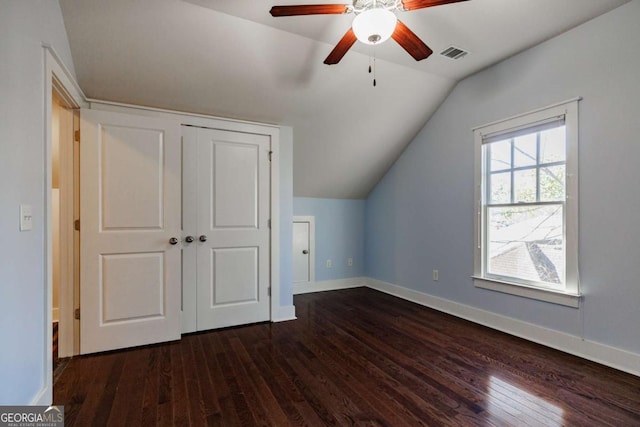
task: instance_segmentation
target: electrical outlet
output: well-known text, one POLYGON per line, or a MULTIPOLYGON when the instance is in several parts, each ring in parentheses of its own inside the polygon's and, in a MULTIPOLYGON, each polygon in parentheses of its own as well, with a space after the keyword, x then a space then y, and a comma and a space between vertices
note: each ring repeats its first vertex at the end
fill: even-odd
POLYGON ((326 268, 332 268, 332 261, 333 260, 330 259, 326 260, 326 268))
POLYGON ((347 258, 347 266, 349 266, 349 267, 353 266, 353 259, 354 258, 351 257, 347 258))
POLYGON ((438 281, 439 279, 439 271, 437 270, 433 270, 432 275, 433 281, 438 281))

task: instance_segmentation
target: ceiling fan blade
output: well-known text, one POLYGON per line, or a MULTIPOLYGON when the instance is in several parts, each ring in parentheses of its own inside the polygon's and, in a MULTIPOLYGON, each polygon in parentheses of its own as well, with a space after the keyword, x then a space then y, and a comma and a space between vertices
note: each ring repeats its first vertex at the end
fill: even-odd
POLYGON ((343 57, 351 47, 355 43, 357 39, 355 34, 351 27, 324 61, 325 64, 330 65, 337 64, 343 57))
POLYGON ((317 4, 313 5, 301 5, 279 6, 273 6, 270 11, 270 14, 274 17, 276 17, 306 15, 325 14, 344 14, 348 11, 347 5, 341 4, 317 4))
POLYGON ((401 46, 417 61, 423 60, 432 54, 433 52, 423 41, 404 24, 398 20, 396 27, 391 37, 401 46))
POLYGON ((467 0, 402 0, 402 4, 404 9, 408 11, 442 5, 464 1, 469 1, 467 0))

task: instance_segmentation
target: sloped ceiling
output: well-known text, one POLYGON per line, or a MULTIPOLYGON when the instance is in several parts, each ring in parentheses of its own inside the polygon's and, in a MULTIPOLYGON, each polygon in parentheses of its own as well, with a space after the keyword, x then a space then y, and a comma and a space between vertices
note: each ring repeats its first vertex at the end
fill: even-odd
POLYGON ((337 198, 363 198, 367 195, 460 79, 627 2, 629 0, 474 0, 398 14, 400 18, 436 52, 424 61, 416 62, 391 40, 375 49, 377 87, 368 72, 370 48, 357 43, 338 65, 328 66, 321 63, 351 24, 352 15, 273 18, 267 13, 273 4, 328 3, 332 1, 252 0, 60 0, 80 86, 90 98, 292 126, 294 130, 294 196, 337 198), (472 52, 456 62, 437 54, 452 44, 472 52))

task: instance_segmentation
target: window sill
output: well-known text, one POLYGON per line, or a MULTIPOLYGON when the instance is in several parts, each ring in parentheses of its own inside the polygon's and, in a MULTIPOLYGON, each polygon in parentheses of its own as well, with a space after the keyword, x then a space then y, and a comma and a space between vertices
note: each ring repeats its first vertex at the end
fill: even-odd
POLYGON ((474 286, 478 288, 486 289, 533 299, 552 303, 575 308, 579 307, 580 294, 566 292, 550 289, 539 288, 507 282, 472 276, 474 280, 474 286))

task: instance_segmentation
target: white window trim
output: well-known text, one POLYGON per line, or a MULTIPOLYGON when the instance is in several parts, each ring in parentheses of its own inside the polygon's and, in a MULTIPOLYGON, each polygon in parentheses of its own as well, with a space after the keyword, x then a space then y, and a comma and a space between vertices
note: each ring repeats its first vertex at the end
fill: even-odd
POLYGON ((575 98, 563 102, 474 128, 474 174, 475 186, 474 192, 476 209, 474 221, 474 286, 481 288, 577 308, 581 297, 579 284, 578 263, 578 103, 582 98, 575 98), (566 172, 566 210, 565 214, 566 234, 565 238, 566 252, 566 286, 564 290, 551 289, 514 283, 484 276, 482 257, 483 228, 482 189, 482 146, 483 136, 505 132, 562 115, 565 117, 567 151, 566 172))

